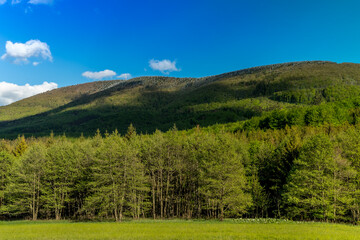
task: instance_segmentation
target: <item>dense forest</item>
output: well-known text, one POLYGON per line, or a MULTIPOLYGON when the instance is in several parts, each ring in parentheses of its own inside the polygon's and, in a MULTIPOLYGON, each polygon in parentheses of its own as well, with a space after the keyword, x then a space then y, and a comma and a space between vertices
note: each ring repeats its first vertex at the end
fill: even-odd
POLYGON ((26 138, 22 136, 12 141, 2 140, 0 150, 0 218, 4 220, 15 219, 34 219, 113 220, 120 221, 127 219, 152 218, 156 219, 183 218, 223 219, 233 217, 246 217, 251 218, 268 217, 337 222, 350 222, 356 224, 360 221, 360 126, 347 124, 336 126, 326 124, 322 126, 288 127, 281 129, 271 129, 231 132, 219 130, 217 133, 198 127, 190 131, 180 131, 174 128, 165 133, 158 131, 151 135, 137 134, 134 127, 130 126, 126 134, 120 135, 117 131, 102 134, 98 131, 93 137, 69 138, 65 136, 51 136, 39 138, 26 138))

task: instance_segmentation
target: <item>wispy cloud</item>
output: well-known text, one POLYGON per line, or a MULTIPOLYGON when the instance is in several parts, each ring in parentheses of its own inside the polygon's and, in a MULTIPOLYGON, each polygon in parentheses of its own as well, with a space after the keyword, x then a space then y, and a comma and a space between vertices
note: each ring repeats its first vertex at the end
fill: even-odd
POLYGON ((161 60, 162 61, 153 59, 149 61, 149 66, 154 70, 156 70, 161 72, 165 74, 169 74, 171 72, 175 71, 179 71, 181 70, 176 67, 176 61, 171 61, 167 59, 161 60))
POLYGON ((118 76, 117 77, 117 78, 127 80, 133 77, 132 76, 130 73, 124 73, 118 76))
POLYGON ((55 83, 51 82, 50 83, 46 82, 40 85, 31 85, 27 84, 21 86, 16 84, 5 82, 0 82, 0 105, 7 105, 19 100, 44 92, 55 89, 59 86, 55 83))
POLYGON ((6 44, 5 49, 6 47, 6 52, 1 58, 2 60, 9 59, 13 61, 13 63, 29 63, 29 59, 34 59, 32 58, 41 59, 52 61, 53 59, 50 49, 49 45, 47 43, 39 41, 40 40, 31 40, 24 43, 14 43, 10 41, 7 41, 6 44))
MULTIPOLYGON (((11 0, 11 2, 10 2, 12 5, 16 5, 21 3, 24 2, 28 4, 35 5, 49 5, 53 4, 55 0, 25 0, 27 1, 19 0, 11 0)), ((0 5, 6 4, 7 0, 0 0, 0 5)))
POLYGON ((49 5, 53 3, 53 0, 29 0, 28 3, 31 4, 35 5, 42 4, 49 5))
POLYGON ((83 76, 90 79, 96 80, 100 80, 104 78, 111 78, 117 75, 116 72, 115 72, 111 70, 105 70, 103 71, 95 72, 87 71, 82 74, 82 76, 83 76))

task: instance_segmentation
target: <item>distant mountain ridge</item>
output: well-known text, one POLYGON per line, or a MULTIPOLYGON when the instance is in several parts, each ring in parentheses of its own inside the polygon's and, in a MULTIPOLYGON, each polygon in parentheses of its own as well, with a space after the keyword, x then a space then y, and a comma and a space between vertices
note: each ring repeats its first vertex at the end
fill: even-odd
POLYGON ((326 61, 304 61, 261 66, 226 73, 218 75, 199 78, 149 77, 140 77, 125 81, 119 80, 93 82, 61 88, 37 95, 0 108, 0 137, 15 137, 20 134, 39 136, 48 134, 52 131, 58 134, 64 133, 71 136, 78 136, 82 133, 92 136, 96 130, 109 131, 118 130, 123 133, 129 124, 133 123, 139 132, 150 133, 157 129, 166 130, 170 128, 175 124, 180 129, 189 129, 198 125, 202 126, 243 121, 276 109, 291 108, 297 108, 302 106, 318 104, 326 99, 325 92, 333 86, 355 89, 360 85, 360 64, 348 63, 339 64, 326 61))

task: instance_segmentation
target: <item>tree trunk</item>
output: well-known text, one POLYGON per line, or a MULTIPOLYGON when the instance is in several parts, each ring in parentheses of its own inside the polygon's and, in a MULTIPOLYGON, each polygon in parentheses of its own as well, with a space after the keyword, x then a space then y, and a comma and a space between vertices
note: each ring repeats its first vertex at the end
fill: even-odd
POLYGON ((156 194, 155 196, 156 192, 155 194, 156 181, 153 169, 151 172, 152 172, 152 203, 153 215, 153 219, 156 219, 156 194))
POLYGON ((166 189, 165 202, 164 211, 164 215, 167 216, 168 200, 169 187, 170 183, 170 173, 168 170, 167 178, 166 189))
POLYGON ((122 196, 121 202, 119 215, 120 221, 121 223, 123 219, 123 208, 124 196, 122 196))
POLYGON ((161 168, 160 173, 160 215, 162 220, 164 216, 164 211, 163 204, 164 206, 163 197, 163 171, 161 168))
POLYGON ((220 221, 222 221, 224 220, 224 207, 222 201, 220 201, 220 219, 219 217, 220 221))
POLYGON ((36 221, 37 220, 36 207, 36 197, 37 193, 36 190, 37 183, 36 174, 34 174, 33 183, 33 192, 32 207, 32 212, 33 218, 32 216, 33 221, 36 221))

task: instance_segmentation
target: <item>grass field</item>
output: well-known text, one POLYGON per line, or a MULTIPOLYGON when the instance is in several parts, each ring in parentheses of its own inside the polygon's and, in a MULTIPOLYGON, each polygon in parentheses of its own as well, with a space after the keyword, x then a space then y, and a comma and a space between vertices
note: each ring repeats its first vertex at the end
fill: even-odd
POLYGON ((360 227, 348 225, 319 223, 305 223, 285 221, 257 221, 227 220, 223 222, 213 221, 189 221, 172 220, 168 221, 143 221, 116 223, 79 223, 47 221, 29 222, 25 221, 9 222, 0 222, 0 239, 44 239, 48 240, 67 239, 208 239, 310 239, 360 239, 360 227))

